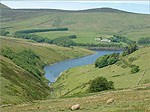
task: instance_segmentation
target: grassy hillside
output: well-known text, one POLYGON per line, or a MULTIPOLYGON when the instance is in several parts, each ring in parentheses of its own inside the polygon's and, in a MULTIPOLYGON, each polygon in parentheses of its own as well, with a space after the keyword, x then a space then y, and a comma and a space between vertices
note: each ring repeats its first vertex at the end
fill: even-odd
POLYGON ((122 60, 116 63, 117 64, 112 65, 102 68, 95 68, 95 66, 94 64, 83 66, 71 68, 65 71, 52 86, 56 89, 54 91, 53 93, 54 97, 67 96, 76 94, 80 94, 86 92, 89 86, 89 81, 99 76, 101 76, 105 77, 109 80, 113 81, 116 89, 125 88, 135 86, 138 82, 139 79, 142 75, 145 70, 146 70, 146 72, 140 84, 150 83, 150 51, 150 47, 142 47, 144 48, 140 48, 135 52, 121 59, 122 60), (140 67, 140 71, 138 73, 132 74, 131 72, 131 68, 128 66, 132 64, 136 65, 140 67))
POLYGON ((0 57, 1 65, 1 69, 0 67, 1 75, 1 105, 8 104, 18 104, 26 102, 29 102, 34 100, 45 99, 50 93, 50 89, 47 85, 36 78, 31 74, 25 70, 16 65, 10 60, 2 56, 0 57))
POLYGON ((19 30, 46 28, 57 28, 64 27, 69 28, 69 31, 60 32, 54 33, 56 32, 47 32, 37 33, 37 35, 50 38, 53 39, 60 36, 66 36, 74 34, 79 38, 73 40, 76 42, 87 43, 100 43, 94 41, 94 38, 99 37, 107 38, 110 37, 115 34, 126 36, 127 38, 138 41, 136 40, 140 39, 138 38, 150 36, 150 32, 149 34, 150 28, 150 15, 146 14, 139 14, 129 13, 109 8, 99 8, 97 9, 93 9, 81 11, 74 11, 52 10, 44 10, 40 9, 36 10, 28 10, 30 9, 16 10, 12 9, 8 11, 9 10, 2 10, 1 18, 2 22, 1 28, 4 28, 12 33, 19 30))
POLYGON ((42 61, 46 64, 51 64, 64 60, 74 58, 80 57, 92 54, 95 52, 89 50, 77 47, 71 48, 62 47, 54 45, 40 43, 36 43, 29 40, 21 39, 12 38, 8 37, 1 37, 1 42, 2 40, 1 47, 3 49, 7 47, 11 48, 14 51, 18 52, 24 49, 30 49, 32 50, 41 57, 42 61))
MULTIPOLYGON (((38 43, 29 42, 26 40, 22 39, 18 39, 7 37, 1 37, 2 42, 1 45, 1 50, 4 51, 2 50, 6 51, 8 48, 13 51, 16 55, 21 52, 25 50, 30 50, 34 52, 35 54, 39 56, 41 61, 36 60, 37 63, 36 66, 39 70, 40 71, 44 74, 43 67, 43 65, 51 64, 64 60, 74 58, 75 58, 84 56, 95 53, 92 51, 91 51, 84 49, 76 47, 75 48, 71 48, 59 47, 55 45, 46 44, 42 44, 38 43)), ((2 53, 3 55, 3 52, 2 53)))
POLYGON ((50 99, 52 100, 37 101, 32 103, 31 103, 20 105, 5 107, 4 107, 0 109, 4 112, 17 112, 15 111, 22 112, 59 112, 57 111, 62 112, 62 111, 69 112, 72 105, 76 104, 80 104, 80 109, 76 111, 79 112, 149 112, 150 110, 150 93, 149 95, 150 90, 150 86, 149 84, 141 86, 123 90, 111 91, 104 92, 92 94, 87 94, 83 96, 72 98, 50 99), (113 98, 114 100, 115 101, 111 104, 106 104, 106 102, 109 98, 113 98))
MULTIPOLYGON (((43 67, 44 65, 56 63, 56 62, 68 59, 75 58, 91 54, 95 52, 84 49, 76 47, 75 48, 71 48, 59 47, 55 45, 44 44, 29 42, 26 40, 22 39, 18 39, 7 37, 1 37, 1 51, 5 51, 7 50, 8 58, 12 59, 12 61, 8 59, 3 57, 1 58, 2 64, 2 69, 1 67, 2 73, 1 81, 2 83, 2 90, 1 92, 2 104, 16 104, 21 103, 27 101, 35 100, 45 98, 49 95, 49 91, 47 88, 49 87, 43 82, 47 81, 44 77, 44 72, 43 67), (28 55, 33 52, 40 58, 35 58, 35 60, 32 59, 32 55, 29 58, 28 55), (38 69, 41 73, 37 78, 35 77, 34 71, 38 69), (28 54, 22 54, 25 53, 25 49, 26 50, 33 51, 28 54), (34 66, 29 63, 33 61, 33 63, 37 63, 34 66), (11 54, 10 50, 14 52, 11 54), (33 71, 33 72, 30 72, 30 70, 33 71), (26 67, 23 66, 26 65, 26 67), (28 60, 25 59, 27 58, 28 60)), ((2 52, 0 53, 5 56, 2 52)))

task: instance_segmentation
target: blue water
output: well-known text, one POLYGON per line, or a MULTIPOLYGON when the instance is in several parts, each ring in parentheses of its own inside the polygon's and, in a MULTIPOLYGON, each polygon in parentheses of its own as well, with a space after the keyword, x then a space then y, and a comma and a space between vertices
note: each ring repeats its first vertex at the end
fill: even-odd
POLYGON ((46 77, 49 81, 50 79, 50 82, 55 82, 55 81, 54 79, 58 77, 60 73, 72 67, 80 66, 84 65, 93 64, 99 56, 104 56, 102 55, 110 54, 115 52, 116 53, 122 53, 122 51, 96 51, 95 50, 96 54, 91 55, 80 58, 73 59, 60 62, 57 63, 49 66, 45 66, 44 68, 45 74, 45 79, 46 77))

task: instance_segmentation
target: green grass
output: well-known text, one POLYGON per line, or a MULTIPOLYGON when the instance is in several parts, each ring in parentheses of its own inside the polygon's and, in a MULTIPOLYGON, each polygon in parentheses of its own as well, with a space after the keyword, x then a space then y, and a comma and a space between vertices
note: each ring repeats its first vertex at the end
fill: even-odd
MULTIPOLYGON (((49 94, 49 90, 47 90, 48 86, 44 83, 46 81, 42 75, 43 80, 41 81, 39 80, 31 74, 26 71, 13 63, 12 61, 6 58, 2 57, 1 59, 2 65, 1 69, 2 73, 1 82, 2 83, 1 90, 1 100, 2 98, 1 104, 17 104, 29 101, 31 101, 46 98, 50 93, 49 94)), ((1 50, 8 48, 12 50, 12 51, 16 53, 21 52, 21 51, 30 49, 31 50, 41 58, 39 59, 43 62, 41 64, 45 63, 44 64, 46 65, 51 64, 68 59, 70 59, 88 55, 95 53, 86 49, 75 47, 73 49, 71 48, 60 47, 55 45, 46 44, 38 43, 28 42, 28 40, 22 39, 18 39, 10 37, 3 37, 2 35, 1 40, 1 50)), ((42 73, 44 76, 44 71, 40 64, 38 62, 38 65, 36 66, 42 73)))
POLYGON ((62 47, 54 45, 39 43, 34 43, 24 39, 18 39, 10 37, 1 37, 1 41, 2 41, 1 45, 1 49, 3 49, 7 47, 12 49, 13 51, 17 52, 21 51, 25 49, 30 49, 36 53, 36 54, 40 56, 41 60, 46 64, 51 64, 68 59, 80 57, 92 54, 95 52, 89 50, 77 47, 74 47, 74 49, 65 47, 62 47))
POLYGON ((31 74, 25 70, 16 65, 10 60, 2 56, 1 55, 0 61, 1 59, 1 69, 0 67, 1 73, 1 79, 0 77, 1 83, 1 105, 8 104, 19 104, 27 102, 34 101, 32 100, 44 99, 49 96, 50 92, 50 88, 44 83, 36 78, 31 74))
POLYGON ((47 112, 59 112, 57 111, 63 112, 61 111, 69 112, 72 105, 76 104, 80 104, 80 109, 76 111, 79 112, 149 112, 150 110, 150 93, 149 95, 150 90, 150 86, 148 83, 147 85, 143 85, 137 88, 144 88, 140 90, 136 90, 137 87, 126 89, 125 90, 109 91, 98 93, 86 95, 81 97, 69 98, 64 98, 45 100, 40 100, 30 103, 19 105, 13 105, 8 107, 4 107, 0 109, 4 112, 47 112), (113 98, 114 100, 115 101, 111 104, 106 104, 106 102, 109 98, 113 98))
POLYGON ((150 83, 150 75, 149 77, 150 71, 150 51, 149 53, 150 47, 142 47, 144 48, 140 48, 135 52, 121 59, 122 60, 116 63, 117 64, 112 65, 102 68, 95 68, 94 64, 77 67, 71 68, 67 70, 58 78, 56 82, 52 85, 55 89, 54 94, 53 92, 54 97, 66 96, 75 95, 83 93, 87 93, 86 92, 89 86, 89 81, 97 77, 101 76, 105 77, 109 80, 113 81, 115 86, 115 88, 119 89, 122 88, 126 88, 131 87, 136 85, 139 79, 142 75, 145 69, 146 71, 145 75, 140 84, 146 83, 150 83), (140 71, 138 73, 132 74, 131 73, 131 68, 126 64, 132 64, 136 65, 140 67, 140 71), (132 62, 129 62, 129 58, 132 58, 130 57, 137 59, 132 62))
POLYGON ((142 14, 125 13, 121 12, 122 13, 108 12, 81 12, 64 12, 66 11, 58 12, 47 12, 40 10, 40 14, 39 11, 23 10, 11 10, 10 9, 8 14, 7 12, 8 10, 3 10, 2 17, 2 23, 1 28, 5 28, 12 33, 19 30, 35 29, 39 29, 52 28, 60 28, 65 27, 69 28, 69 31, 63 32, 51 32, 37 33, 37 35, 50 38, 53 39, 57 37, 64 36, 72 35, 73 34, 78 36, 78 38, 73 40, 76 42, 87 43, 100 43, 94 41, 94 38, 101 36, 105 38, 109 37, 115 34, 126 36, 130 39, 133 40, 138 41, 139 38, 144 37, 150 36, 150 18, 149 20, 150 15, 142 14), (16 15, 15 17, 17 18, 13 18, 15 14, 17 14, 17 13, 21 15, 16 15), (5 20, 6 19, 8 21, 3 21, 3 19, 5 20), (11 11, 13 12, 11 15, 11 11), (25 16, 27 17, 29 18, 25 18, 25 16), (12 18, 14 19, 9 19, 12 18))

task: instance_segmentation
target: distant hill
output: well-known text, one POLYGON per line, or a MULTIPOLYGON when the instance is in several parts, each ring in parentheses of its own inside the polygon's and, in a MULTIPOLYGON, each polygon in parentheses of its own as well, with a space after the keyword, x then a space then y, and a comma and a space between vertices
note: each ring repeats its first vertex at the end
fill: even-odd
MULTIPOLYGON (((108 8, 104 7, 106 8, 99 8, 83 10, 79 10, 75 11, 69 10, 47 9, 18 9, 2 10, 1 17, 1 28, 9 30, 12 33, 19 30, 29 29, 56 28, 60 28, 64 27, 69 29, 70 34, 74 34, 78 36, 79 37, 73 41, 79 42, 94 43, 94 39, 95 37, 99 37, 101 35, 99 34, 104 35, 104 38, 115 34, 124 35, 130 39, 138 41, 139 38, 149 36, 150 34, 150 15, 148 14, 144 14, 132 13, 116 9, 108 8)), ((41 33, 40 36, 50 37, 52 33, 41 33)), ((66 32, 62 32, 63 34, 66 32)))
POLYGON ((69 10, 55 9, 16 9, 18 10, 22 11, 20 10, 25 11, 32 11, 47 12, 65 12, 68 13, 66 12, 75 13, 80 13, 78 12, 82 13, 95 12, 100 12, 115 13, 132 13, 130 12, 124 11, 116 9, 110 8, 95 8, 93 9, 78 10, 69 10))
MULTIPOLYGON (((106 7, 102 8, 96 8, 92 9, 78 10, 69 10, 55 9, 17 9, 16 10, 25 11, 32 11, 47 12, 70 12, 74 13, 79 12, 103 12, 118 13, 131 13, 129 12, 120 10, 106 7)), ((10 8, 7 6, 1 3, 0 4, 1 9, 10 9, 12 8, 10 8)), ((15 10, 16 9, 13 9, 11 10, 15 10)))
POLYGON ((0 7, 1 11, 3 9, 11 9, 9 7, 1 3, 0 2, 0 7))

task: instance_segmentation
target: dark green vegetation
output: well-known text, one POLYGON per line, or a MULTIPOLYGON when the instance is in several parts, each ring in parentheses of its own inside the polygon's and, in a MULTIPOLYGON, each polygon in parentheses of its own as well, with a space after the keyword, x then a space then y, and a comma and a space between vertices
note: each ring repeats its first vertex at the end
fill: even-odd
POLYGON ((27 34, 31 33, 42 32, 55 31, 67 31, 69 29, 67 28, 58 28, 56 29, 35 29, 27 30, 23 30, 15 32, 15 34, 17 34, 20 33, 18 34, 23 33, 27 34))
POLYGON ((1 94, 1 105, 4 104, 17 104, 32 101, 34 100, 45 99, 50 95, 50 90, 48 86, 47 85, 48 80, 44 78, 44 72, 43 67, 48 64, 52 64, 63 60, 80 57, 94 53, 94 52, 84 49, 76 47, 72 48, 69 48, 59 47, 55 45, 36 43, 28 42, 28 40, 9 37, 3 37, 2 35, 1 40, 1 53, 2 59, 1 57, 2 65, 1 69, 2 73, 1 82, 2 84, 1 89, 2 87, 1 94))
POLYGON ((134 52, 138 49, 136 44, 132 44, 134 45, 127 46, 122 55, 125 56, 134 52))
POLYGON ((4 30, 1 30, 0 28, 0 34, 1 36, 5 36, 9 34, 9 32, 4 30))
POLYGON ((145 37, 147 38, 140 38, 138 42, 138 44, 150 44, 150 37, 145 37))
POLYGON ((137 73, 140 69, 138 68, 140 67, 135 65, 131 67, 131 73, 137 73))
POLYGON ((14 37, 19 38, 26 39, 30 39, 36 42, 41 43, 51 43, 51 40, 45 37, 44 38, 33 34, 28 34, 15 32, 14 35, 14 37))
POLYGON ((4 48, 6 49, 2 49, 1 54, 2 55, 10 59, 17 65, 26 70, 36 77, 40 80, 42 75, 42 73, 38 68, 37 66, 40 66, 41 68, 41 70, 44 66, 45 65, 44 62, 43 63, 39 56, 35 54, 32 50, 28 49, 26 50, 22 50, 22 51, 17 53, 13 51, 9 48, 4 48))
POLYGON ((137 43, 136 42, 131 40, 126 37, 121 36, 117 35, 113 35, 113 37, 108 38, 113 42, 118 42, 116 43, 122 42, 127 43, 129 45, 137 43))
POLYGON ((60 28, 56 29, 39 29, 25 30, 17 31, 12 35, 17 38, 30 39, 40 43, 44 43, 42 42, 51 44, 52 42, 50 39, 45 37, 44 39, 43 37, 33 34, 29 34, 32 33, 40 32, 55 31, 66 31, 69 29, 67 28, 60 28))
POLYGON ((1 95, 1 105, 8 104, 18 104, 26 102, 29 102, 35 100, 45 99, 50 93, 50 89, 46 84, 39 80, 30 73, 20 67, 15 64, 10 60, 1 56, 0 60, 1 60, 1 95))
POLYGON ((111 65, 117 62, 118 60, 119 62, 119 53, 114 53, 112 54, 101 56, 97 59, 95 63, 95 67, 101 68, 106 66, 111 65))
POLYGON ((106 90, 114 89, 114 83, 111 81, 107 81, 107 79, 103 77, 98 77, 93 80, 92 81, 89 87, 89 92, 98 92, 106 90))
MULTIPOLYGON (((95 67, 102 68, 106 66, 114 64, 118 61, 122 61, 127 65, 123 66, 125 67, 127 66, 131 68, 131 73, 135 73, 139 72, 140 69, 139 66, 137 66, 133 64, 129 64, 128 62, 124 61, 125 60, 121 57, 124 56, 128 55, 136 51, 137 49, 137 45, 133 44, 134 45, 127 46, 126 48, 121 55, 119 53, 115 53, 107 55, 101 56, 95 61, 95 67)), ((130 59, 129 57, 129 62, 132 62, 137 59, 131 57, 130 59)))
POLYGON ((70 38, 66 37, 59 37, 57 38, 53 40, 52 39, 52 43, 57 45, 60 46, 68 47, 73 46, 75 45, 75 41, 74 43, 70 38))

